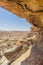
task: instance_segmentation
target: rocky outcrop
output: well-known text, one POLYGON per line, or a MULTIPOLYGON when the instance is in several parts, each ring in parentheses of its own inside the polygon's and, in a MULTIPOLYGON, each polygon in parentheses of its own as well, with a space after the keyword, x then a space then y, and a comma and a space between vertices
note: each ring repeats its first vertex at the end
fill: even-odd
POLYGON ((20 64, 22 65, 43 65, 43 51, 41 50, 36 46, 34 46, 31 51, 31 53, 29 57, 24 61, 20 64))
POLYGON ((42 29, 37 32, 40 32, 39 36, 37 41, 31 50, 30 56, 27 58, 26 57, 26 61, 25 59, 21 64, 22 65, 43 65, 43 29, 42 29))
POLYGON ((35 26, 39 28, 39 27, 42 28, 43 26, 43 0, 0 0, 0 5, 1 7, 6 9, 11 12, 19 16, 20 17, 24 18, 29 22, 33 24, 35 26))

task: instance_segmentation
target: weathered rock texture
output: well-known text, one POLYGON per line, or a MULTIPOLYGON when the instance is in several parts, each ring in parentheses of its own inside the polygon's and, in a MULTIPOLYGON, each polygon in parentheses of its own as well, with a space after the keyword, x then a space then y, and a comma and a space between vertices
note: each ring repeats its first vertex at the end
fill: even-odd
MULTIPOLYGON (((21 65, 43 65, 43 0, 0 0, 0 7, 4 8, 9 11, 17 15, 22 18, 24 18, 29 22, 38 28, 42 29, 39 31, 37 31, 39 35, 39 37, 36 43, 32 49, 31 52, 30 56, 23 62, 22 63, 21 65)), ((38 38, 38 35, 37 36, 38 38)))
POLYGON ((33 25, 38 27, 39 29, 39 27, 42 28, 43 26, 43 0, 0 0, 0 6, 15 14, 19 16, 20 17, 24 18, 29 22, 33 24, 33 25))
POLYGON ((43 65, 43 29, 37 32, 40 32, 39 36, 39 40, 38 38, 37 43, 35 43, 35 44, 31 50, 31 53, 29 57, 20 64, 23 65, 43 65))

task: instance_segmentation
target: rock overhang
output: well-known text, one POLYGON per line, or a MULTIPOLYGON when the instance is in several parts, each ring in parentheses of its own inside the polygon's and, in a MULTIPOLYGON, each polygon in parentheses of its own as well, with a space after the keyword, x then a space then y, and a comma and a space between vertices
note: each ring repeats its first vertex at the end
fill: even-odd
POLYGON ((13 13, 22 18, 26 18, 25 19, 36 27, 39 28, 43 28, 43 0, 0 0, 0 7, 4 8, 9 11, 13 13))

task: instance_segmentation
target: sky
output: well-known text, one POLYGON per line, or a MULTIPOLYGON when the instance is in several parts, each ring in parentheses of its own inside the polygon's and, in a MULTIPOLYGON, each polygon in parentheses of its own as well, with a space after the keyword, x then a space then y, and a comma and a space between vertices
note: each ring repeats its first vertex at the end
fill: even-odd
POLYGON ((0 7, 0 30, 9 31, 28 31, 29 30, 31 25, 26 21, 26 19, 18 17, 17 15, 13 14, 10 12, 9 12, 6 10, 0 7))

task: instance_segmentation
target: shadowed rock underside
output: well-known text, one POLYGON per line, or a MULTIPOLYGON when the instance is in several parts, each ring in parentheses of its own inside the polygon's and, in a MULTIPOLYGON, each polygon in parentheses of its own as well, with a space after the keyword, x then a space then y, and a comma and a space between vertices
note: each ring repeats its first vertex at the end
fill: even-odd
POLYGON ((9 11, 19 16, 20 17, 24 18, 29 22, 33 24, 35 26, 39 28, 42 28, 43 26, 43 0, 0 0, 0 7, 4 8, 9 11))

